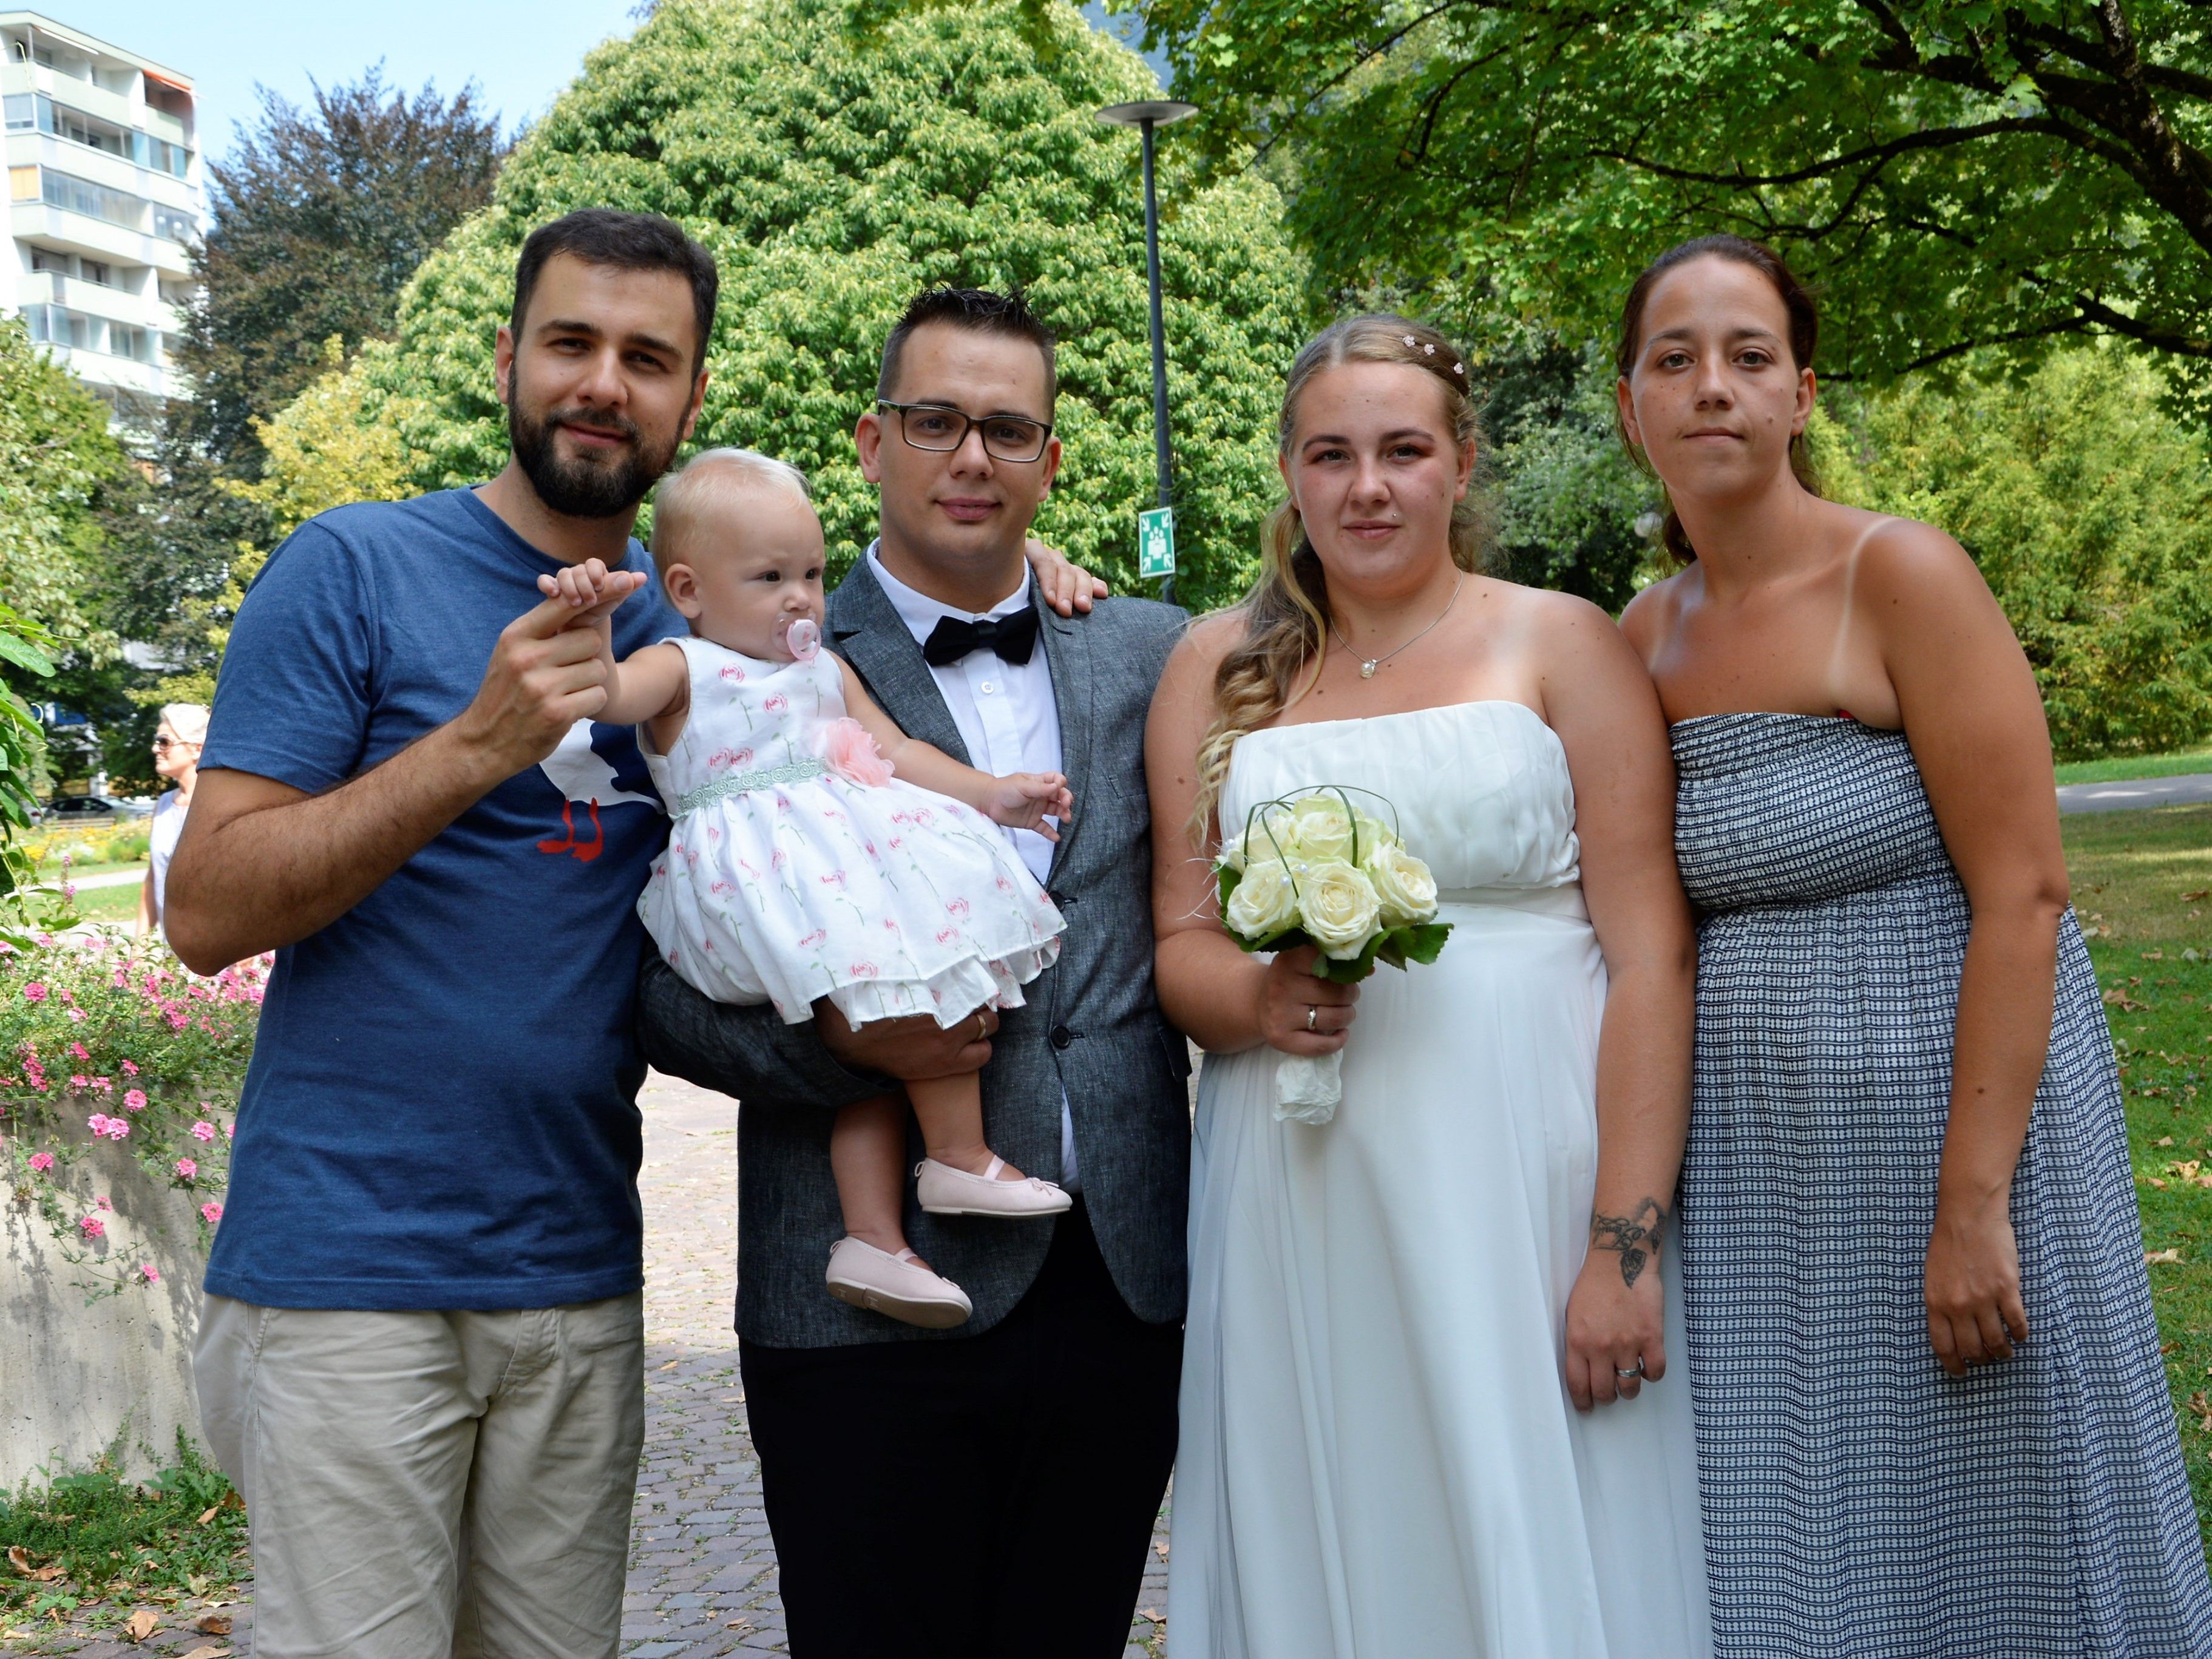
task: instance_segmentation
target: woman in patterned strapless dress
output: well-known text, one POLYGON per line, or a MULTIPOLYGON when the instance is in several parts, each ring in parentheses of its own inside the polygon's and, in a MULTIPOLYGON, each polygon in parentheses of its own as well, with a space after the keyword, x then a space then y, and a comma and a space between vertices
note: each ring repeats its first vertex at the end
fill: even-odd
POLYGON ((1662 256, 1631 291, 1620 356, 1623 432, 1668 489, 1668 545, 1686 568, 1638 598, 1622 622, 1658 682, 1679 764, 1678 858, 1701 925, 1694 1098, 1680 1216, 1716 1654, 1732 1659, 2212 1656, 2212 1601, 2148 1294, 2118 1076, 2093 970, 2067 899, 2045 720, 2027 660, 1967 555, 1938 531, 1820 501, 1799 441, 1814 398, 1812 302, 1771 252, 1734 238, 1706 238, 1662 256))

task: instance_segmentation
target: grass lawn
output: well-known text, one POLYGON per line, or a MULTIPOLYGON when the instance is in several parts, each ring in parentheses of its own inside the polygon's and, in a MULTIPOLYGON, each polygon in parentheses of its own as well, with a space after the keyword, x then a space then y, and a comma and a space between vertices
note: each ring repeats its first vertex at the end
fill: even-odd
POLYGON ((131 923, 137 918, 142 890, 139 884, 131 883, 79 890, 75 896, 74 906, 78 917, 84 921, 131 923))
POLYGON ((2145 811, 2070 815, 2062 820, 2075 906, 2087 931, 2122 1064, 2132 1153, 2154 1298, 2197 1513, 2212 1535, 2212 806, 2194 805, 2145 811))
POLYGON ((2212 748, 2176 753, 2064 763, 2057 766, 2057 781, 2061 785, 2090 782, 2102 782, 2212 772, 2212 748))

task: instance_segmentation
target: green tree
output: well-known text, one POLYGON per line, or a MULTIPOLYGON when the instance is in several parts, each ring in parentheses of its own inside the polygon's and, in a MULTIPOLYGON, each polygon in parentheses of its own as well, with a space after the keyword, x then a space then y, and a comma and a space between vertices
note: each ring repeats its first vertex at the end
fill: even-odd
POLYGON ((1413 286, 1446 315, 1478 307, 1553 323, 1571 339, 1606 337, 1633 271, 1678 237, 1725 229, 1768 239, 1824 292, 1824 366, 1832 376, 1880 380, 1991 344, 2107 333, 2161 353, 2208 415, 2212 409, 2212 33, 2196 0, 1135 0, 1149 33, 1176 64, 1176 89, 1206 110, 1195 137, 1232 167, 1255 145, 1289 185, 1293 224, 1332 287, 1386 280, 1413 286))
MULTIPOLYGON (((1139 161, 1133 137, 1093 119, 1096 107, 1152 91, 1150 70, 1063 6, 1028 20, 1012 2, 883 17, 865 0, 663 0, 633 40, 606 45, 506 163, 491 210, 463 225, 422 268, 401 303, 397 341, 369 345, 358 361, 364 419, 392 419, 414 456, 417 485, 435 488, 488 477, 505 462, 505 422, 491 391, 494 330, 507 315, 514 254, 527 230, 575 207, 601 205, 667 213, 702 240, 720 260, 723 283, 699 443, 749 445, 807 471, 840 568, 872 534, 876 500, 854 464, 850 429, 872 402, 881 340, 915 291, 939 283, 1022 288, 1060 337, 1058 427, 1068 458, 1037 530, 1125 588, 1134 584, 1135 515, 1154 495, 1139 161), (417 412, 388 416, 388 398, 416 399, 417 412)), ((1283 373, 1310 325, 1304 269, 1283 235, 1273 187, 1249 175, 1195 184, 1168 143, 1162 179, 1163 243, 1182 593, 1194 604, 1232 597, 1251 571, 1260 521, 1276 492, 1271 437, 1283 373)))
POLYGON ((1611 356, 1595 344, 1577 351, 1540 328, 1518 327, 1477 362, 1477 390, 1485 396, 1484 419, 1496 512, 1496 571, 1511 580, 1576 593, 1616 614, 1626 605, 1653 550, 1636 525, 1656 505, 1656 491, 1631 463, 1616 431, 1611 356))
POLYGON ((251 473, 258 458, 252 422, 272 416, 321 373, 324 342, 336 335, 351 349, 390 331, 399 292, 420 263, 459 222, 487 204, 505 149, 495 118, 479 108, 472 86, 445 101, 428 85, 412 97, 384 85, 378 67, 355 83, 317 91, 306 112, 263 88, 258 125, 241 135, 222 162, 210 163, 210 228, 192 257, 198 288, 177 356, 193 387, 187 434, 191 445, 227 471, 251 473))
POLYGON ((2161 412, 2155 374, 2137 358, 2116 349, 2081 345, 2054 353, 2028 378, 2008 377, 1986 361, 1972 363, 1952 392, 1921 380, 1841 407, 1842 433, 1815 448, 1832 494, 1880 510, 1921 518, 1945 528, 1973 556, 2024 644, 2043 693, 2060 757, 2179 749, 2212 733, 2212 454, 2201 431, 2161 412))

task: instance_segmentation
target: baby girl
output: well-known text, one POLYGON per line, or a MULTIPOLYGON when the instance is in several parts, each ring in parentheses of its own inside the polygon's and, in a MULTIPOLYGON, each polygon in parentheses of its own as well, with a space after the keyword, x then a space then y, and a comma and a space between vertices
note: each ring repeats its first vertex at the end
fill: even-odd
MULTIPOLYGON (((927 1013, 943 1028, 1024 1000, 1021 988, 1056 960, 1063 920, 995 825, 1032 829, 1052 839, 1073 804, 1059 774, 986 775, 903 734, 837 657, 819 650, 825 538, 799 471, 753 452, 719 448, 702 453, 658 489, 652 547, 661 584, 693 631, 613 662, 606 615, 647 579, 591 561, 538 581, 579 608, 576 625, 598 625, 610 660, 601 722, 639 725, 650 771, 674 821, 669 846, 638 902, 641 917, 672 969, 704 994, 731 1004, 772 1003, 786 1023, 804 1023, 823 997, 852 1024, 927 1013)), ((832 1249, 826 1280, 832 1296, 921 1327, 948 1328, 970 1316, 969 1297, 915 1255, 903 1236, 905 1113, 893 1097, 845 1107, 832 1128, 831 1159, 847 1235, 832 1249)), ((933 1213, 1007 1218, 1048 1216, 1070 1207, 1062 1188, 1006 1165, 984 1142, 978 1074, 970 1073, 905 1085, 928 1154, 917 1169, 917 1198, 933 1213)))

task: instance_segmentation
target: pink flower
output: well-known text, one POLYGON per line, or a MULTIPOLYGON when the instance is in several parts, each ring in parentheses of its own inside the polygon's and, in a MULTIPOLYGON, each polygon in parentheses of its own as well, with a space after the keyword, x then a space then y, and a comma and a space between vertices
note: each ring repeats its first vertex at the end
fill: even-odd
POLYGON ((726 665, 718 671, 719 678, 734 683, 743 683, 746 678, 746 675, 742 668, 735 665, 726 665))
POLYGON ((112 1211, 112 1207, 110 1199, 105 1195, 96 1196, 94 1200, 95 1207, 103 1212, 112 1211))
POLYGON ((198 1173, 198 1166, 195 1160, 188 1157, 177 1159, 175 1165, 175 1173, 179 1179, 188 1182, 195 1178, 198 1173))
POLYGON ((159 1283, 161 1276, 157 1269, 152 1264, 142 1264, 137 1271, 143 1283, 149 1285, 159 1283))
POLYGON ((148 1098, 143 1091, 132 1089, 126 1091, 123 1098, 125 1108, 133 1112, 143 1110, 148 1104, 148 1098))
POLYGON ((963 921, 969 918, 971 913, 970 905, 965 898, 957 896, 945 903, 946 913, 956 920, 963 921))
POLYGON ((818 929, 803 937, 797 941, 798 947, 803 949, 811 949, 826 941, 827 934, 826 930, 818 929))
POLYGON ((768 714, 780 714, 788 710, 788 699, 781 693, 772 693, 763 701, 763 708, 768 714))
POLYGON ((22 991, 24 999, 35 1004, 46 1001, 48 996, 47 988, 41 982, 33 981, 25 985, 22 991))
POLYGON ((111 1121, 107 1115, 102 1113, 94 1113, 88 1119, 88 1127, 95 1136, 105 1136, 111 1121))
POLYGON ((191 1126, 190 1133, 196 1139, 204 1143, 211 1141, 215 1137, 216 1132, 214 1125, 205 1121, 197 1121, 191 1126))
POLYGON ((872 962, 861 961, 850 963, 848 970, 855 979, 871 979, 878 976, 880 969, 872 962))
POLYGON ((96 1093, 106 1094, 112 1092, 112 1079, 103 1075, 93 1077, 89 1081, 89 1088, 96 1093))
POLYGON ((187 1017, 180 1009, 173 1008, 167 1013, 167 1020, 173 1029, 182 1030, 190 1023, 187 1017))
POLYGON ((234 1124, 225 1124, 223 1131, 227 1140, 234 1139, 234 1124))
POLYGON ((126 1059, 121 1061, 121 1068, 126 1075, 136 1076, 140 1069, 132 1062, 126 1059))
POLYGON ((847 884, 847 874, 840 869, 826 874, 817 877, 817 884, 827 885, 834 885, 842 889, 847 884))
POLYGON ((88 1240, 104 1237, 106 1230, 105 1223, 96 1216, 87 1216, 80 1219, 78 1224, 82 1236, 88 1240))
POLYGON ((846 716, 832 723, 825 732, 822 758, 835 775, 863 787, 879 787, 891 781, 893 766, 883 757, 873 738, 858 721, 846 716))
POLYGON ((201 1205, 199 1212, 204 1221, 211 1225, 219 1223, 223 1214, 223 1206, 218 1202, 210 1201, 201 1205))
POLYGON ((71 1006, 66 1010, 69 1019, 74 1022, 82 1022, 86 1017, 83 1011, 80 1008, 71 1006))
POLYGON ((960 930, 956 927, 947 927, 940 930, 936 936, 937 942, 940 945, 950 945, 958 940, 960 937, 960 930))
POLYGON ((42 1173, 51 1170, 54 1162, 52 1155, 49 1152, 41 1152, 33 1154, 28 1158, 29 1166, 33 1170, 42 1173))
POLYGON ((66 1051, 74 1057, 89 1063, 91 1057, 82 1043, 77 1042, 72 1042, 66 1051))

